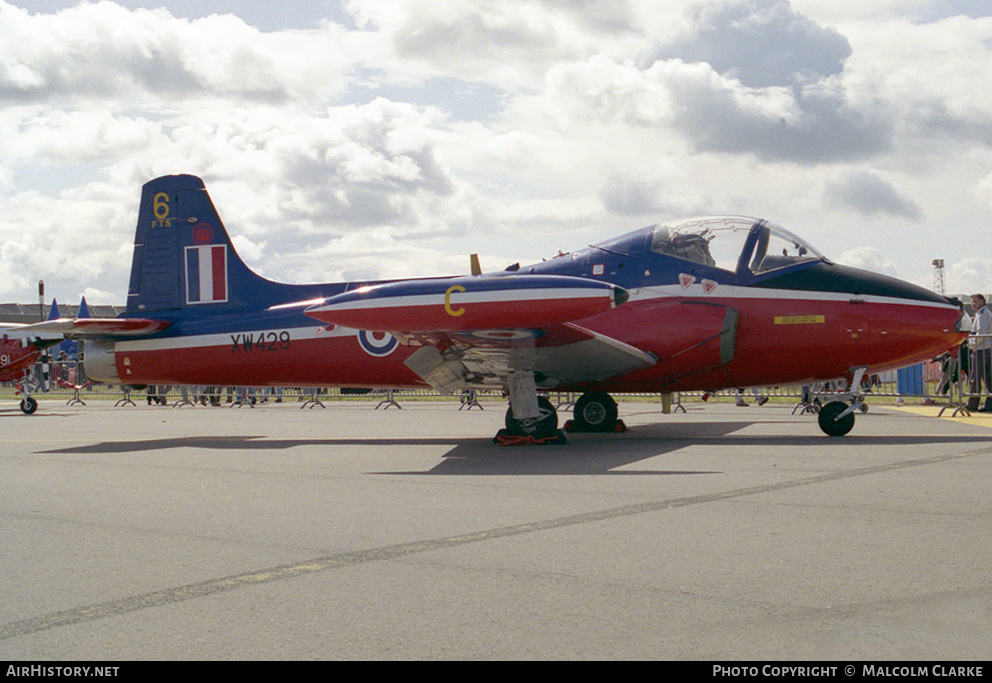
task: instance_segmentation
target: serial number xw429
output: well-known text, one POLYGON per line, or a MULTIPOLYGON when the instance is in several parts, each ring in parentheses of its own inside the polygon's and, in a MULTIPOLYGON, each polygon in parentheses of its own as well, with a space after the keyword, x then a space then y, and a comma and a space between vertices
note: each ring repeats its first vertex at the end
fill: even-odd
POLYGON ((240 353, 256 351, 272 351, 289 349, 291 340, 289 331, 271 332, 245 333, 231 335, 232 345, 231 353, 240 353))

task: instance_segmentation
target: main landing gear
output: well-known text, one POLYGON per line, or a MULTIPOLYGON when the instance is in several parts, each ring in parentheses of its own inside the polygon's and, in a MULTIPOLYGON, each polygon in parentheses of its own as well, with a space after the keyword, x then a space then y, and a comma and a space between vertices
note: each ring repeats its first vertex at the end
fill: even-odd
POLYGON ((838 396, 838 400, 834 400, 823 405, 818 412, 818 424, 822 431, 829 436, 843 436, 850 432, 854 425, 856 410, 864 413, 868 411, 868 407, 864 400, 864 395, 861 389, 861 382, 868 366, 862 366, 855 369, 850 391, 838 396))
MULTIPOLYGON (((546 397, 537 397, 535 405, 531 405, 529 410, 514 410, 514 393, 511 389, 510 406, 507 411, 505 421, 506 428, 498 433, 493 442, 504 445, 533 444, 563 444, 567 441, 562 430, 558 429, 558 419, 556 407, 546 397)), ((618 410, 616 402, 608 394, 601 392, 589 392, 582 395, 574 406, 573 419, 565 423, 565 430, 572 432, 616 432, 623 424, 618 418, 618 410)), ((526 395, 517 394, 518 406, 528 403, 526 395)))
POLYGON ((573 420, 566 425, 566 430, 574 432, 616 432, 618 425, 622 424, 618 419, 618 409, 615 400, 606 393, 602 392, 587 392, 576 401, 573 411, 573 420))
POLYGON ((544 444, 549 443, 560 444, 566 442, 565 436, 558 428, 557 411, 547 398, 538 396, 533 371, 512 371, 507 377, 507 391, 509 395, 510 403, 505 420, 506 428, 498 432, 493 442, 502 445, 544 444))
POLYGON ((566 443, 564 435, 558 428, 558 419, 557 412, 553 404, 545 397, 537 397, 538 413, 537 417, 527 417, 519 418, 515 417, 512 404, 507 410, 505 421, 506 429, 497 434, 497 439, 503 438, 503 443, 508 436, 515 442, 540 443, 566 443))

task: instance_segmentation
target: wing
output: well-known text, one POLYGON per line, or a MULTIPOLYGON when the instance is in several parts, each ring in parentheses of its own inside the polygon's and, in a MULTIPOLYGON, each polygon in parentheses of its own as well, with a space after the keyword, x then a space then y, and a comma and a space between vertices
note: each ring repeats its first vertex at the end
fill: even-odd
POLYGON ((444 393, 469 388, 504 385, 508 374, 515 371, 533 371, 537 386, 544 389, 589 384, 652 366, 658 361, 652 354, 571 323, 566 323, 541 329, 506 329, 424 335, 406 335, 406 341, 423 345, 404 362, 408 367, 434 388, 444 393))
POLYGON ((162 330, 171 325, 168 321, 140 318, 80 318, 74 319, 63 318, 22 326, 10 332, 10 337, 42 337, 56 335, 75 338, 121 336, 146 336, 162 330))
POLYGON ((541 275, 513 275, 490 277, 466 277, 386 283, 339 294, 305 310, 306 314, 325 322, 364 330, 390 332, 409 344, 422 346, 405 361, 408 367, 437 390, 448 393, 465 388, 504 385, 511 371, 532 371, 537 385, 543 388, 591 383, 654 365, 656 357, 634 347, 579 326, 575 322, 622 305, 628 299, 627 291, 608 283, 576 277, 541 275))

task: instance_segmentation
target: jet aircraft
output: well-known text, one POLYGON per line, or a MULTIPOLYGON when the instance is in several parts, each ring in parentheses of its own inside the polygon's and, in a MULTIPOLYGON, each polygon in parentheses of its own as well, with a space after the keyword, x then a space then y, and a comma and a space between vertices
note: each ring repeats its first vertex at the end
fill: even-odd
POLYGON ((575 430, 615 431, 619 419, 612 393, 684 391, 801 384, 846 377, 856 379, 851 394, 820 409, 819 425, 830 436, 848 433, 862 401, 857 382, 865 371, 876 373, 926 360, 960 344, 966 336, 956 302, 907 282, 833 263, 801 238, 766 220, 737 216, 695 218, 648 227, 538 263, 483 274, 474 259, 471 275, 393 281, 297 285, 272 282, 250 270, 238 255, 200 177, 173 174, 148 181, 142 190, 126 310, 116 319, 64 320, 38 324, 47 331, 87 338, 87 376, 106 383, 371 387, 432 387, 446 393, 470 389, 502 388, 510 398, 504 433, 540 441, 561 438, 556 408, 540 393, 550 391, 582 392, 573 410, 575 430))
MULTIPOLYGON (((0 382, 14 382, 18 387, 20 391, 24 391, 24 383, 29 378, 30 369, 39 359, 43 349, 35 344, 20 338, 10 336, 11 330, 5 330, 0 333, 0 382)), ((28 394, 21 400, 20 405, 21 411, 29 415, 37 410, 37 401, 28 394)))
MULTIPOLYGON (((61 334, 42 333, 30 334, 28 330, 34 330, 34 326, 23 324, 6 324, 0 331, 0 382, 13 382, 23 397, 20 403, 20 409, 26 414, 33 414, 37 409, 39 403, 30 394, 32 384, 31 379, 31 368, 40 360, 44 350, 65 342, 61 334)), ((49 315, 50 320, 58 319, 59 314, 57 302, 53 299, 49 315)))

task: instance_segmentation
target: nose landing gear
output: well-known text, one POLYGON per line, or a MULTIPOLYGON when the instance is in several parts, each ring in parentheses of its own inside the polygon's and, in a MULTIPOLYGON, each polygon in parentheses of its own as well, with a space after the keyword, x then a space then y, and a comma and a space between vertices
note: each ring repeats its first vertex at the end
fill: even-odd
POLYGON ((38 405, 37 400, 32 397, 28 395, 20 402, 20 408, 24 414, 33 414, 37 409, 38 405))
POLYGON ((23 395, 23 397, 19 404, 20 409, 24 414, 29 415, 35 413, 38 407, 38 401, 31 396, 31 392, 39 388, 27 376, 24 380, 15 384, 17 392, 23 395))
POLYGON ((837 400, 832 401, 824 405, 819 409, 818 418, 818 425, 824 433, 830 436, 843 436, 850 432, 855 422, 855 410, 864 413, 868 411, 868 407, 864 400, 864 394, 861 389, 861 382, 868 366, 860 366, 854 369, 854 373, 849 392, 839 395, 837 400))
POLYGON ((831 401, 822 407, 818 414, 818 424, 822 431, 829 436, 843 436, 850 432, 854 425, 855 419, 853 409, 842 401, 831 401))

